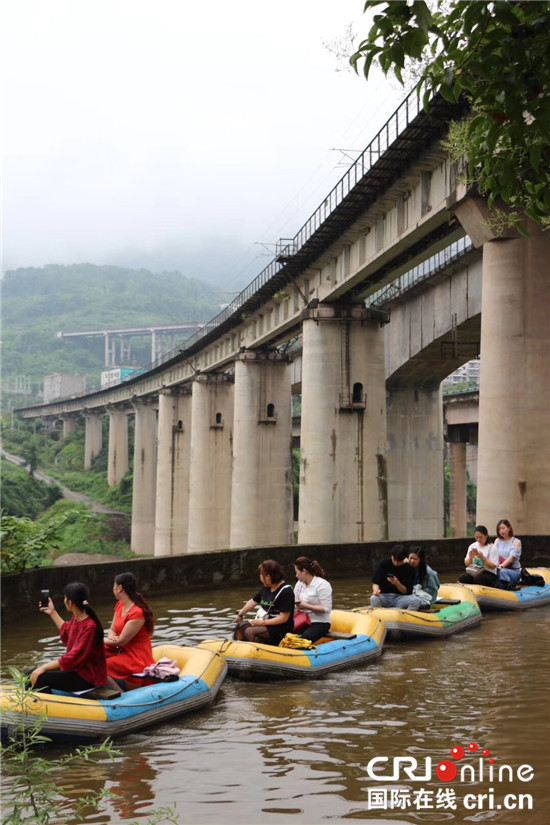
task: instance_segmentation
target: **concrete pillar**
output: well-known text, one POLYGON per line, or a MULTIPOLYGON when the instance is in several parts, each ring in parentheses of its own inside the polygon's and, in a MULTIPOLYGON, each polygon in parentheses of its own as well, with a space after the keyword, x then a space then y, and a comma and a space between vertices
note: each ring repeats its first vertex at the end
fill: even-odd
POLYGON ((478 467, 477 519, 492 531, 500 518, 509 518, 517 534, 550 534, 550 430, 549 421, 550 399, 550 278, 549 274, 550 236, 531 227, 532 237, 490 241, 483 246, 483 272, 478 467))
POLYGON ((93 458, 102 450, 102 413, 97 412, 85 411, 85 442, 84 469, 90 469, 93 458))
POLYGON ((62 438, 65 439, 69 434, 77 429, 78 419, 77 415, 72 415, 67 414, 60 416, 63 423, 62 438))
POLYGON ((105 367, 108 368, 116 364, 116 358, 115 345, 112 340, 109 334, 105 332, 104 336, 105 350, 105 367))
POLYGON ((450 510, 449 521, 451 537, 465 537, 467 533, 467 502, 466 479, 466 444, 462 442, 449 442, 449 469, 450 491, 450 510))
POLYGON ((120 483, 121 480, 128 471, 129 466, 128 455, 128 420, 127 415, 124 409, 118 407, 110 406, 108 411, 109 413, 109 434, 108 457, 108 484, 112 487, 120 483))
POLYGON ((156 411, 152 403, 145 400, 133 400, 133 406, 135 413, 135 432, 133 478, 133 491, 131 537, 131 548, 135 553, 145 555, 153 555, 154 549, 155 515, 157 433, 156 411))
POLYGON ((192 391, 192 408, 190 474, 188 552, 197 553, 229 547, 230 533, 231 483, 233 412, 233 385, 227 375, 203 375, 195 376, 192 391))
POLYGON ((155 556, 179 555, 187 552, 188 535, 189 487, 191 421, 191 393, 175 388, 162 390, 159 395, 157 471, 156 494, 156 509, 154 551, 155 556))
POLYGON ((387 539, 386 418, 384 359, 384 333, 379 324, 368 321, 368 313, 362 305, 343 307, 320 305, 303 312, 301 455, 299 520, 299 543, 359 542, 387 539))
POLYGON ((293 538, 291 442, 292 434, 290 369, 288 363, 277 352, 257 353, 250 351, 241 354, 235 365, 233 457, 233 474, 232 478, 230 548, 292 544, 293 538))
POLYGON ((393 386, 388 386, 387 405, 388 520, 388 536, 390 540, 436 539, 444 537, 444 454, 442 397, 439 385, 433 386, 393 386))

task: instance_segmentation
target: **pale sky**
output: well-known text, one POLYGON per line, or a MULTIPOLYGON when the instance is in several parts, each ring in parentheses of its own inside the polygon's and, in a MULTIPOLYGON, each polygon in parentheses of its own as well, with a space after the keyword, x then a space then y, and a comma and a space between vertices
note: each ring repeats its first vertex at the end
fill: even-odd
POLYGON ((339 63, 323 44, 343 36, 351 22, 356 33, 365 36, 369 28, 361 0, 247 0, 190 2, 186 0, 14 0, 4 4, 1 25, 3 104, 3 270, 24 266, 84 262, 177 270, 209 279, 230 290, 246 285, 274 256, 268 252, 279 238, 292 238, 344 172, 338 149, 362 150, 405 96, 381 76, 369 83, 351 72, 336 71, 339 63))

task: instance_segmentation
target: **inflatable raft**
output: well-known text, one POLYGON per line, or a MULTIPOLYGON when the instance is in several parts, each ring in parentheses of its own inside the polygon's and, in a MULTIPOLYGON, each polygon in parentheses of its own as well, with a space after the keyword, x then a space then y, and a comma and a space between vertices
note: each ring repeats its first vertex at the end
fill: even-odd
POLYGON ((356 609, 361 613, 373 615, 381 619, 385 622, 389 639, 396 641, 413 637, 445 637, 462 631, 479 624, 482 618, 480 607, 472 590, 461 584, 447 584, 441 586, 438 592, 438 601, 428 610, 417 611, 393 608, 376 608, 366 607, 356 609))
MULTIPOLYGON (((21 704, 21 691, 13 686, 0 685, 0 707, 2 715, 2 738, 8 734, 10 727, 35 725, 37 717, 41 717, 41 733, 55 742, 90 743, 130 733, 203 707, 213 701, 227 673, 226 661, 214 652, 194 647, 184 647, 173 645, 162 645, 153 648, 155 662, 162 657, 175 659, 180 668, 180 675, 173 681, 160 681, 125 692, 113 699, 87 698, 85 696, 58 692, 52 694, 30 693, 21 704)), ((101 688, 95 692, 100 696, 101 688)))
POLYGON ((319 640, 312 649, 297 649, 250 642, 218 639, 201 642, 199 648, 220 653, 226 658, 230 676, 250 680, 309 679, 319 677, 328 673, 368 663, 381 655, 386 631, 384 622, 376 616, 364 615, 350 611, 332 610, 331 615, 331 631, 329 636, 319 640))
POLYGON ((550 604, 550 568, 528 568, 529 573, 541 575, 546 583, 544 587, 530 586, 520 586, 514 590, 504 590, 497 588, 471 584, 465 585, 475 596, 482 610, 522 610, 550 604))

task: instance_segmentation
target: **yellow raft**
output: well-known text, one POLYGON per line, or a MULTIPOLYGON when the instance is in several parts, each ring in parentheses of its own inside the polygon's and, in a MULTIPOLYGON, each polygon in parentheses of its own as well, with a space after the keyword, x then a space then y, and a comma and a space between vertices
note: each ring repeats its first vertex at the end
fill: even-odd
POLYGON ((376 616, 362 615, 351 611, 333 610, 331 614, 331 628, 330 635, 320 640, 310 649, 299 649, 241 641, 218 639, 202 642, 198 647, 222 654, 227 662, 229 675, 250 680, 306 679, 317 678, 331 672, 365 664, 380 656, 382 651, 386 630, 384 622, 376 616))
POLYGON ((481 612, 475 596, 471 589, 461 584, 444 584, 438 590, 438 601, 428 610, 418 611, 394 608, 378 608, 366 607, 357 609, 360 613, 373 615, 383 620, 386 625, 388 637, 394 641, 414 637, 445 637, 463 631, 480 623, 482 618, 481 612))
POLYGON ((465 585, 475 596, 482 610, 522 610, 550 604, 550 568, 528 568, 528 573, 537 574, 543 577, 546 583, 544 587, 530 586, 519 586, 517 590, 504 590, 497 588, 471 584, 465 585))
POLYGON ((41 733, 56 742, 88 743, 133 732, 210 704, 214 699, 227 673, 227 665, 223 658, 214 652, 194 647, 185 647, 167 644, 153 647, 155 662, 162 657, 174 659, 180 668, 179 677, 173 681, 161 681, 124 692, 116 699, 95 699, 68 693, 42 694, 36 691, 22 698, 20 690, 12 685, 0 685, 0 707, 2 715, 2 738, 15 726, 33 726, 41 716, 41 733))

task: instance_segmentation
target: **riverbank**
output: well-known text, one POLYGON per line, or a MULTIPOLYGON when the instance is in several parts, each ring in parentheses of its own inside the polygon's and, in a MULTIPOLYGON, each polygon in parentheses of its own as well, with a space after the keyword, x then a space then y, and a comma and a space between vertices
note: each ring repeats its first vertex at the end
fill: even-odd
MULTIPOLYGON (((49 589, 54 599, 60 596, 68 581, 82 580, 87 583, 97 598, 110 592, 114 576, 125 570, 131 570, 137 577, 141 591, 146 597, 168 595, 190 590, 220 589, 257 583, 258 564, 266 558, 276 558, 291 577, 293 561, 301 555, 318 560, 331 580, 359 577, 370 581, 375 563, 389 555, 396 542, 371 542, 369 543, 334 545, 328 544, 283 546, 217 551, 209 553, 159 557, 143 557, 122 561, 110 561, 107 555, 104 560, 94 563, 83 553, 81 563, 68 566, 36 568, 20 573, 10 573, 3 576, 2 599, 2 622, 17 620, 23 609, 36 606, 41 589, 49 589)), ((445 573, 461 569, 470 538, 449 539, 400 542, 406 547, 420 546, 425 549, 430 565, 438 571, 441 580, 445 581, 445 573)), ((550 567, 550 536, 522 536, 523 548, 522 561, 525 565, 550 567)))

